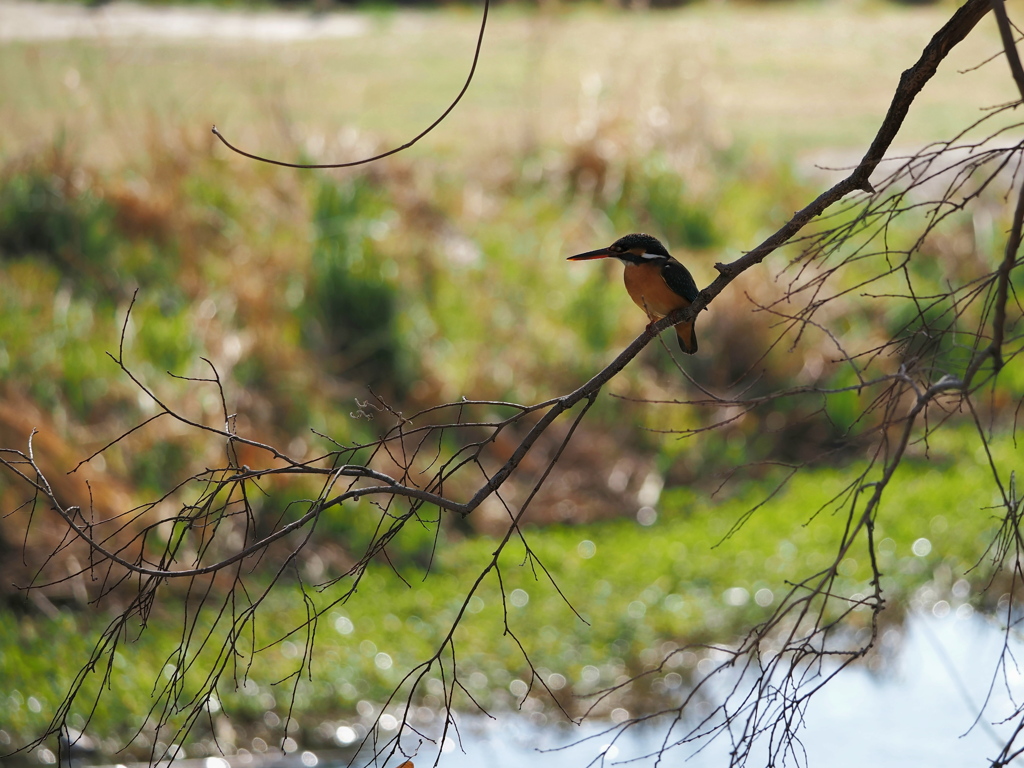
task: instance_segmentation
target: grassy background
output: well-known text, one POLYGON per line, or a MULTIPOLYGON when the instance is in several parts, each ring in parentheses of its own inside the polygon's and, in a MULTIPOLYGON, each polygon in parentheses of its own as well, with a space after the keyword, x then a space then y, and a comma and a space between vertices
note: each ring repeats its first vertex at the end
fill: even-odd
MULTIPOLYGON (((494 10, 475 85, 452 120, 406 157, 410 161, 445 155, 445 161, 477 169, 479 159, 538 145, 558 151, 595 120, 616 120, 627 135, 653 122, 670 136, 699 130, 720 144, 755 145, 781 158, 819 148, 859 148, 883 116, 900 73, 912 63, 949 14, 948 7, 797 3, 753 6, 700 5, 676 12, 633 14, 592 7, 539 14, 512 6, 494 10)), ((89 41, 11 42, 0 48, 3 129, 0 148, 8 155, 50 142, 59 132, 67 135, 93 164, 147 161, 154 131, 203 145, 213 124, 245 146, 287 154, 355 132, 383 145, 399 143, 432 120, 465 78, 479 21, 475 8, 436 11, 385 11, 372 15, 365 35, 337 40, 282 43, 89 41)), ((899 139, 911 147, 951 133, 984 106, 1008 102, 1014 95, 996 60, 973 70, 991 55, 999 36, 988 18, 943 65, 941 74, 921 95, 899 139)))
MULTIPOLYGON (((42 429, 36 445, 70 499, 84 490, 61 473, 151 412, 105 354, 116 347, 129 296, 140 289, 125 343, 130 364, 161 395, 214 424, 221 416, 212 393, 164 374, 203 375, 202 355, 215 361, 243 431, 301 454, 321 447, 310 426, 343 441, 370 439, 380 425, 350 416, 369 383, 407 410, 460 396, 531 401, 573 389, 641 330, 643 321, 622 290, 616 268, 566 266, 563 257, 643 228, 664 237, 705 286, 717 261, 732 259, 817 194, 827 175, 811 167, 815 156, 851 157, 869 141, 898 79, 951 9, 799 4, 760 7, 704 6, 653 14, 628 14, 592 7, 540 14, 505 6, 492 19, 476 83, 451 119, 421 144, 393 160, 355 172, 305 173, 254 165, 225 151, 208 132, 214 122, 241 146, 288 159, 345 160, 402 142, 431 120, 463 81, 478 22, 473 9, 367 12, 368 32, 350 40, 285 43, 118 41, 8 42, 0 46, 0 377, 0 445, 21 447, 33 426, 42 429)), ((629 400, 677 398, 684 384, 657 347, 626 371, 599 402, 566 468, 562 497, 547 500, 529 540, 589 625, 581 623, 512 550, 502 566, 507 587, 530 597, 509 619, 545 676, 563 675, 568 695, 652 664, 651 649, 732 637, 765 614, 786 585, 816 566, 842 528, 841 514, 812 514, 864 459, 857 449, 797 477, 732 538, 721 540, 732 524, 773 489, 781 474, 758 462, 817 458, 868 403, 853 394, 828 399, 826 413, 775 403, 730 428, 689 440, 651 430, 699 427, 714 415, 629 400), (651 477, 664 485, 654 526, 637 524, 638 493, 651 477)), ((356 600, 327 609, 318 634, 314 682, 299 687, 305 740, 326 739, 339 722, 356 724, 359 701, 378 704, 404 671, 434 648, 470 578, 493 549, 486 509, 474 529, 445 529, 430 578, 421 580, 433 538, 409 529, 393 552, 412 589, 375 564, 356 600)), ((994 535, 989 474, 967 427, 959 426, 912 452, 885 504, 879 530, 892 617, 937 598, 982 605, 980 570, 954 591, 994 535), (928 555, 912 554, 922 537, 932 542, 928 555)), ((3 733, 18 743, 44 726, 68 686, 68 659, 82 662, 105 618, 58 594, 55 617, 13 600, 0 623, 3 733)), ((988 19, 924 91, 897 143, 908 148, 943 138, 1015 95, 999 60, 976 69, 998 45, 988 19)), ((222 447, 160 425, 90 466, 98 508, 120 509, 217 460, 222 447)), ((700 322, 702 354, 685 366, 705 386, 728 388, 775 335, 742 296, 769 289, 782 257, 736 284, 700 322)), ((459 639, 473 695, 493 706, 513 706, 523 661, 501 630, 496 584, 488 583, 459 639)), ((141 721, 171 653, 168 638, 149 632, 113 662, 117 671, 93 722, 112 748, 141 721)), ((266 712, 284 713, 288 697, 275 682, 296 668, 302 643, 292 638, 259 654, 251 685, 219 692, 236 715, 229 744, 280 730, 266 712)), ((933 282, 991 258, 1002 227, 997 194, 992 222, 956 216, 917 270, 933 282)), ((800 348, 773 350, 759 386, 849 383, 823 336, 808 334, 800 348)), ((366 505, 326 521, 303 575, 307 582, 331 577, 374 525, 366 505)), ((1007 415, 1024 382, 1012 368, 1004 373, 989 405, 997 464, 1004 471, 1017 460, 1007 415)), ((864 344, 902 321, 851 298, 833 331, 864 344)), ((282 627, 302 614, 302 588, 288 579, 267 605, 282 627)), ((306 488, 269 488, 257 511, 271 518, 306 488)), ((841 570, 847 594, 864 589, 865 557, 854 552, 841 570)), ((5 517, 2 538, 14 563, 24 516, 5 517)), ((0 478, 3 512, 21 502, 17 488, 0 478)), ((259 623, 259 645, 280 635, 278 624, 259 623)), ((321 607, 338 596, 330 591, 306 594, 321 607)), ((190 754, 215 750, 206 733, 190 754)))

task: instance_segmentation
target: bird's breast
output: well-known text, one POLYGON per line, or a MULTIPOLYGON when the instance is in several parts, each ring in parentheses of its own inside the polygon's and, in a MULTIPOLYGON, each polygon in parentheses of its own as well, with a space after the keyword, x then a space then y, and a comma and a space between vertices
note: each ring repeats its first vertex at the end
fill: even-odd
POLYGON ((690 302, 670 289, 662 274, 662 264, 626 264, 624 271, 624 280, 627 291, 634 302, 645 311, 651 320, 660 319, 678 308, 689 306, 690 302))

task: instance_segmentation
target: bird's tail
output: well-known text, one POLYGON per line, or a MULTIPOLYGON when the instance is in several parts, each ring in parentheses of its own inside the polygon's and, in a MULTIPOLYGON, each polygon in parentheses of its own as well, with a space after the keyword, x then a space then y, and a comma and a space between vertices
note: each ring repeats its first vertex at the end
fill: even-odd
POLYGON ((683 352, 689 354, 695 354, 698 350, 698 345, 693 321, 686 323, 682 323, 675 326, 680 347, 683 352))

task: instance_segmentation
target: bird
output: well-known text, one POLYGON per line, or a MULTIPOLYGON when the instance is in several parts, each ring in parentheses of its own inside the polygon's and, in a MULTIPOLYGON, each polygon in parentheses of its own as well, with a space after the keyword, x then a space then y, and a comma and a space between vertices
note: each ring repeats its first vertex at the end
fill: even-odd
MULTIPOLYGON (((626 289, 632 299, 647 315, 651 324, 680 308, 687 307, 696 300, 699 292, 693 277, 684 265, 671 256, 663 244, 653 236, 641 233, 634 233, 622 237, 607 247, 571 256, 566 260, 577 261, 605 258, 616 258, 624 264, 624 281, 626 289)), ((675 326, 681 351, 693 355, 698 349, 693 320, 675 326)))

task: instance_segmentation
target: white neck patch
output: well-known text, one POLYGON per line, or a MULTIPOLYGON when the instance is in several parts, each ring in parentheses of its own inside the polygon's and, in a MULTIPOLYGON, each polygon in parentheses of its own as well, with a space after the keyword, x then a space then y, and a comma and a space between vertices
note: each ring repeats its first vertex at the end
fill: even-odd
POLYGON ((645 259, 653 260, 658 259, 663 259, 664 256, 657 254, 648 253, 644 252, 641 256, 645 259))

